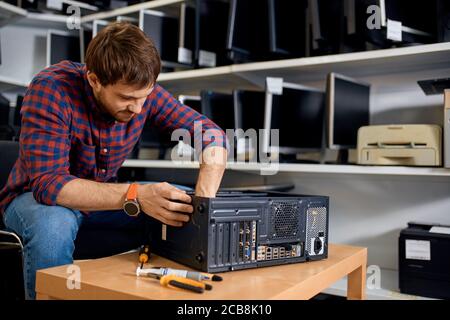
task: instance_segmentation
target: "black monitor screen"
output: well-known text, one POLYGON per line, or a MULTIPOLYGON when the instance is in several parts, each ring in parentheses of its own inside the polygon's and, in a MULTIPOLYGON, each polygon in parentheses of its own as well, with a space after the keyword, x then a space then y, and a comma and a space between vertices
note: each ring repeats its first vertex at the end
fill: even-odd
POLYGON ((20 95, 18 95, 16 100, 16 104, 14 113, 14 117, 13 124, 16 126, 20 126, 21 124, 21 119, 20 112, 22 107, 24 96, 20 95))
POLYGON ((142 131, 139 145, 143 148, 167 148, 175 145, 177 143, 171 140, 171 132, 161 131, 150 121, 147 121, 144 126, 142 131))
POLYGON ((229 10, 229 3, 218 0, 197 0, 196 21, 198 38, 196 38, 197 42, 196 49, 216 53, 217 64, 221 64, 224 62, 224 58, 226 51, 226 46, 229 10))
POLYGON ((237 114, 236 121, 237 119, 236 127, 244 130, 245 131, 249 129, 255 129, 258 134, 259 130, 264 128, 264 118, 265 96, 265 92, 253 91, 234 91, 236 106, 236 110, 237 114))
POLYGON ((50 65, 58 63, 63 60, 69 60, 75 62, 81 62, 80 51, 80 41, 79 37, 75 36, 68 35, 64 35, 52 33, 50 36, 50 65))
POLYGON ((229 25, 228 42, 227 49, 235 51, 239 54, 249 55, 251 49, 250 45, 251 41, 251 34, 250 30, 251 24, 250 18, 253 11, 252 10, 249 0, 231 0, 230 12, 229 25))
POLYGON ((208 118, 218 125, 222 130, 230 129, 234 129, 234 113, 233 96, 230 94, 219 93, 208 91, 201 91, 201 97, 202 113, 208 118))
POLYGON ((301 56, 305 54, 306 36, 306 14, 307 0, 286 1, 268 0, 269 6, 270 28, 270 48, 272 52, 284 55, 293 56, 301 56))
POLYGON ((143 30, 148 37, 153 41, 160 55, 161 60, 173 62, 178 60, 178 44, 177 40, 179 31, 177 18, 144 12, 143 17, 143 30))
POLYGON ((322 146, 322 141, 324 124, 325 94, 322 92, 305 89, 301 89, 283 88, 283 95, 272 95, 271 129, 279 129, 279 143, 281 148, 310 149, 320 149, 322 146))
POLYGON ((195 49, 195 8, 183 3, 180 10, 182 10, 181 14, 184 18, 180 18, 180 46, 189 50, 194 51, 195 49))
POLYGON ((269 51, 269 8, 267 0, 256 5, 253 0, 232 0, 230 4, 230 12, 228 24, 228 33, 227 44, 228 54, 231 60, 235 62, 240 62, 266 60, 270 58, 269 51))
POLYGON ((385 0, 386 18, 402 22, 402 25, 414 29, 430 33, 436 32, 437 9, 435 0, 429 1, 426 4, 422 1, 400 0, 385 0))
POLYGON ((343 32, 344 22, 344 0, 334 0, 330 1, 326 0, 312 0, 309 9, 309 13, 311 17, 311 38, 312 42, 310 43, 313 56, 314 55, 328 54, 335 53, 339 53, 340 49, 341 37, 343 32))
POLYGON ((5 98, 1 93, 0 96, 0 125, 7 125, 9 122, 9 118, 10 104, 9 100, 5 98))
POLYGON ((196 100, 197 99, 184 99, 183 102, 183 104, 191 108, 197 112, 200 113, 202 113, 201 107, 202 109, 201 101, 200 99, 196 100))
POLYGON ((333 144, 339 146, 353 148, 355 148, 357 144, 357 133, 359 128, 369 124, 370 110, 369 111, 370 99, 370 86, 361 84, 345 79, 334 77, 334 105, 331 106, 334 116, 331 120, 333 123, 333 144))
POLYGON ((80 31, 80 45, 81 45, 80 49, 81 51, 80 52, 82 59, 81 59, 83 63, 85 62, 84 60, 86 55, 87 49, 89 45, 91 40, 92 40, 93 34, 92 30, 81 28, 80 31))

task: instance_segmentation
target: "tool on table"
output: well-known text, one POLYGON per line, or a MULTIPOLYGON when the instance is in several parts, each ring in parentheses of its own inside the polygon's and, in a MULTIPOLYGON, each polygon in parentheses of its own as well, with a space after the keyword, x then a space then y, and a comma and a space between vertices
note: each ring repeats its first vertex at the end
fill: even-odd
POLYGON ((161 285, 166 287, 173 288, 178 288, 188 290, 197 293, 202 293, 206 290, 211 290, 212 286, 199 281, 194 280, 181 277, 174 275, 162 275, 151 273, 146 273, 145 276, 156 279, 158 279, 161 285))
POLYGON ((148 262, 150 257, 150 249, 149 245, 142 245, 139 251, 139 261, 141 264, 140 268, 142 269, 144 264, 148 262))
POLYGON ((193 271, 184 270, 168 268, 164 267, 151 267, 153 268, 145 269, 141 268, 137 268, 136 272, 138 276, 143 275, 150 273, 162 275, 175 275, 186 278, 198 281, 208 280, 215 281, 222 281, 222 277, 215 275, 209 274, 193 271))

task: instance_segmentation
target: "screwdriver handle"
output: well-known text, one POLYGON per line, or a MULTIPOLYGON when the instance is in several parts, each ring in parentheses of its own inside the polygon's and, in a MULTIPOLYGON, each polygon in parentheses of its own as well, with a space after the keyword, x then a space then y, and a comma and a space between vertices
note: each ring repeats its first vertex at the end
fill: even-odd
POLYGON ((193 286, 175 280, 171 280, 168 282, 168 286, 170 286, 178 288, 187 290, 192 291, 196 293, 203 293, 204 291, 205 290, 199 287, 193 286))
POLYGON ((180 288, 180 283, 183 284, 183 289, 185 289, 193 291, 198 293, 202 293, 205 289, 206 288, 205 283, 204 283, 190 279, 181 277, 174 275, 165 275, 167 276, 162 276, 160 280, 161 285, 166 286, 167 286, 171 285, 171 281, 175 281, 176 285, 172 285, 180 288))
POLYGON ((139 252, 139 262, 143 264, 148 262, 150 254, 150 249, 148 245, 143 245, 145 246, 142 246, 139 252))

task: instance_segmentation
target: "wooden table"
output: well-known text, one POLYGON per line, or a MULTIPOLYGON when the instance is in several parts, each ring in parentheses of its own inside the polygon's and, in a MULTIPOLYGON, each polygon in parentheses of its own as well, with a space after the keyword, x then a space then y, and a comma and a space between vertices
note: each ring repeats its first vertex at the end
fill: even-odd
MULTIPOLYGON (((220 274, 223 278, 223 282, 212 282, 213 290, 198 294, 176 289, 172 289, 160 286, 158 281, 150 278, 136 277, 135 273, 137 265, 137 253, 135 252, 99 259, 77 262, 72 265, 62 266, 39 270, 37 274, 36 287, 37 299, 170 299, 174 300, 183 299, 215 299, 219 300, 232 299, 308 299, 321 292, 338 280, 348 275, 347 299, 365 299, 367 252, 366 248, 343 245, 329 244, 329 256, 326 260, 228 272, 220 274), (75 287, 79 278, 79 290, 75 287)), ((183 269, 187 267, 157 256, 152 256, 149 263, 155 265, 183 269)))

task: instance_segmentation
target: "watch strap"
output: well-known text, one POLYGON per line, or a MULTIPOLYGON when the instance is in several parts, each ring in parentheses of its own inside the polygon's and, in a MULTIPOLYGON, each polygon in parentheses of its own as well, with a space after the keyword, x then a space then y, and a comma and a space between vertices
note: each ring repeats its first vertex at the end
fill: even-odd
POLYGON ((127 192, 126 199, 129 200, 137 200, 137 192, 138 184, 136 183, 132 183, 129 188, 127 192))

